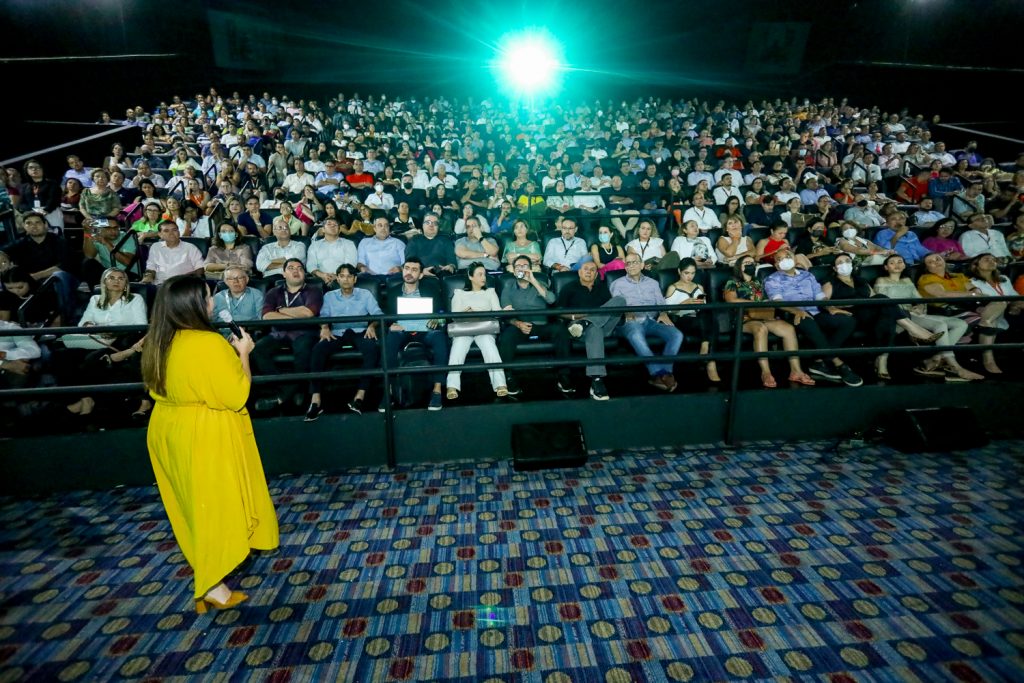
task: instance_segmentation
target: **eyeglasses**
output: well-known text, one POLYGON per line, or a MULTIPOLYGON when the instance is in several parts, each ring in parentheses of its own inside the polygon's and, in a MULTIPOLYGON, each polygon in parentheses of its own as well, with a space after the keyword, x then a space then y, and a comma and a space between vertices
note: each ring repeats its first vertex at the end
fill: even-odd
POLYGON ((223 279, 226 281, 242 281, 246 279, 246 276, 242 275, 238 275, 240 276, 226 277, 223 279))

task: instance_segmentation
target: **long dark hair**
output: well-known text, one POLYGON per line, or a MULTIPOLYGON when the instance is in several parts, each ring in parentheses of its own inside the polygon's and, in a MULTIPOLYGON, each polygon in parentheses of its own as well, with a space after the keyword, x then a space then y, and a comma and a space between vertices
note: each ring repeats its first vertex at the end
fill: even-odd
POLYGON ((170 278, 158 289, 141 361, 143 381, 147 389, 161 396, 166 395, 166 380, 167 358, 176 333, 182 330, 193 330, 215 332, 210 323, 206 301, 208 290, 204 280, 194 275, 183 275, 170 278))

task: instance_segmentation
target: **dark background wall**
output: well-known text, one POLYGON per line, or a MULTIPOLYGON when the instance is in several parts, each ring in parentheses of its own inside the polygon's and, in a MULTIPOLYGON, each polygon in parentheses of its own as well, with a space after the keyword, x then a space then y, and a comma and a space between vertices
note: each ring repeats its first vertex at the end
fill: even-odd
MULTIPOLYGON (((470 2, 308 3, 291 6, 240 0, 176 0, 172 3, 125 0, 73 3, 62 0, 1 0, 5 37, 0 50, 0 73, 10 88, 29 95, 25 106, 8 109, 16 120, 45 119, 95 121, 103 108, 115 115, 129 105, 151 106, 173 94, 189 95, 212 85, 226 91, 273 91, 321 99, 338 92, 493 96, 496 88, 487 66, 500 34, 526 26, 543 26, 564 42, 567 72, 563 94, 572 97, 693 96, 741 101, 769 97, 849 97, 851 102, 942 115, 945 120, 1020 120, 1015 107, 1006 107, 1024 83, 1017 32, 1024 18, 1024 3, 939 0, 867 0, 805 4, 772 0, 701 3, 655 0, 642 3, 602 2, 470 2), (62 57, 86 57, 69 61, 11 61, 62 57)), ((13 134, 0 143, 0 159, 9 156, 31 140, 13 134)))

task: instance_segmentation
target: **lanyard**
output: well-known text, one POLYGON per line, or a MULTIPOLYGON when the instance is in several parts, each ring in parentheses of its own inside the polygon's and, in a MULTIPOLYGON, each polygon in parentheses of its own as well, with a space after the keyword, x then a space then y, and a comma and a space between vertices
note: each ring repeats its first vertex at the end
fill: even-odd
POLYGON ((289 308, 293 307, 296 302, 301 298, 303 294, 304 288, 294 294, 291 298, 287 289, 284 290, 285 308, 289 308))

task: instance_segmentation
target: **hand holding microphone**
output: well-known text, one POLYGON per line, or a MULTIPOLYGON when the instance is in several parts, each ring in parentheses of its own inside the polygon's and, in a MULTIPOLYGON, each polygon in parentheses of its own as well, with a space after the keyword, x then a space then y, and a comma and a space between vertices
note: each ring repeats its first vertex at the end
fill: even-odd
POLYGON ((222 322, 227 323, 233 337, 230 343, 240 355, 250 353, 254 348, 255 344, 250 335, 239 326, 233 319, 229 311, 223 310, 218 313, 219 318, 222 322))

